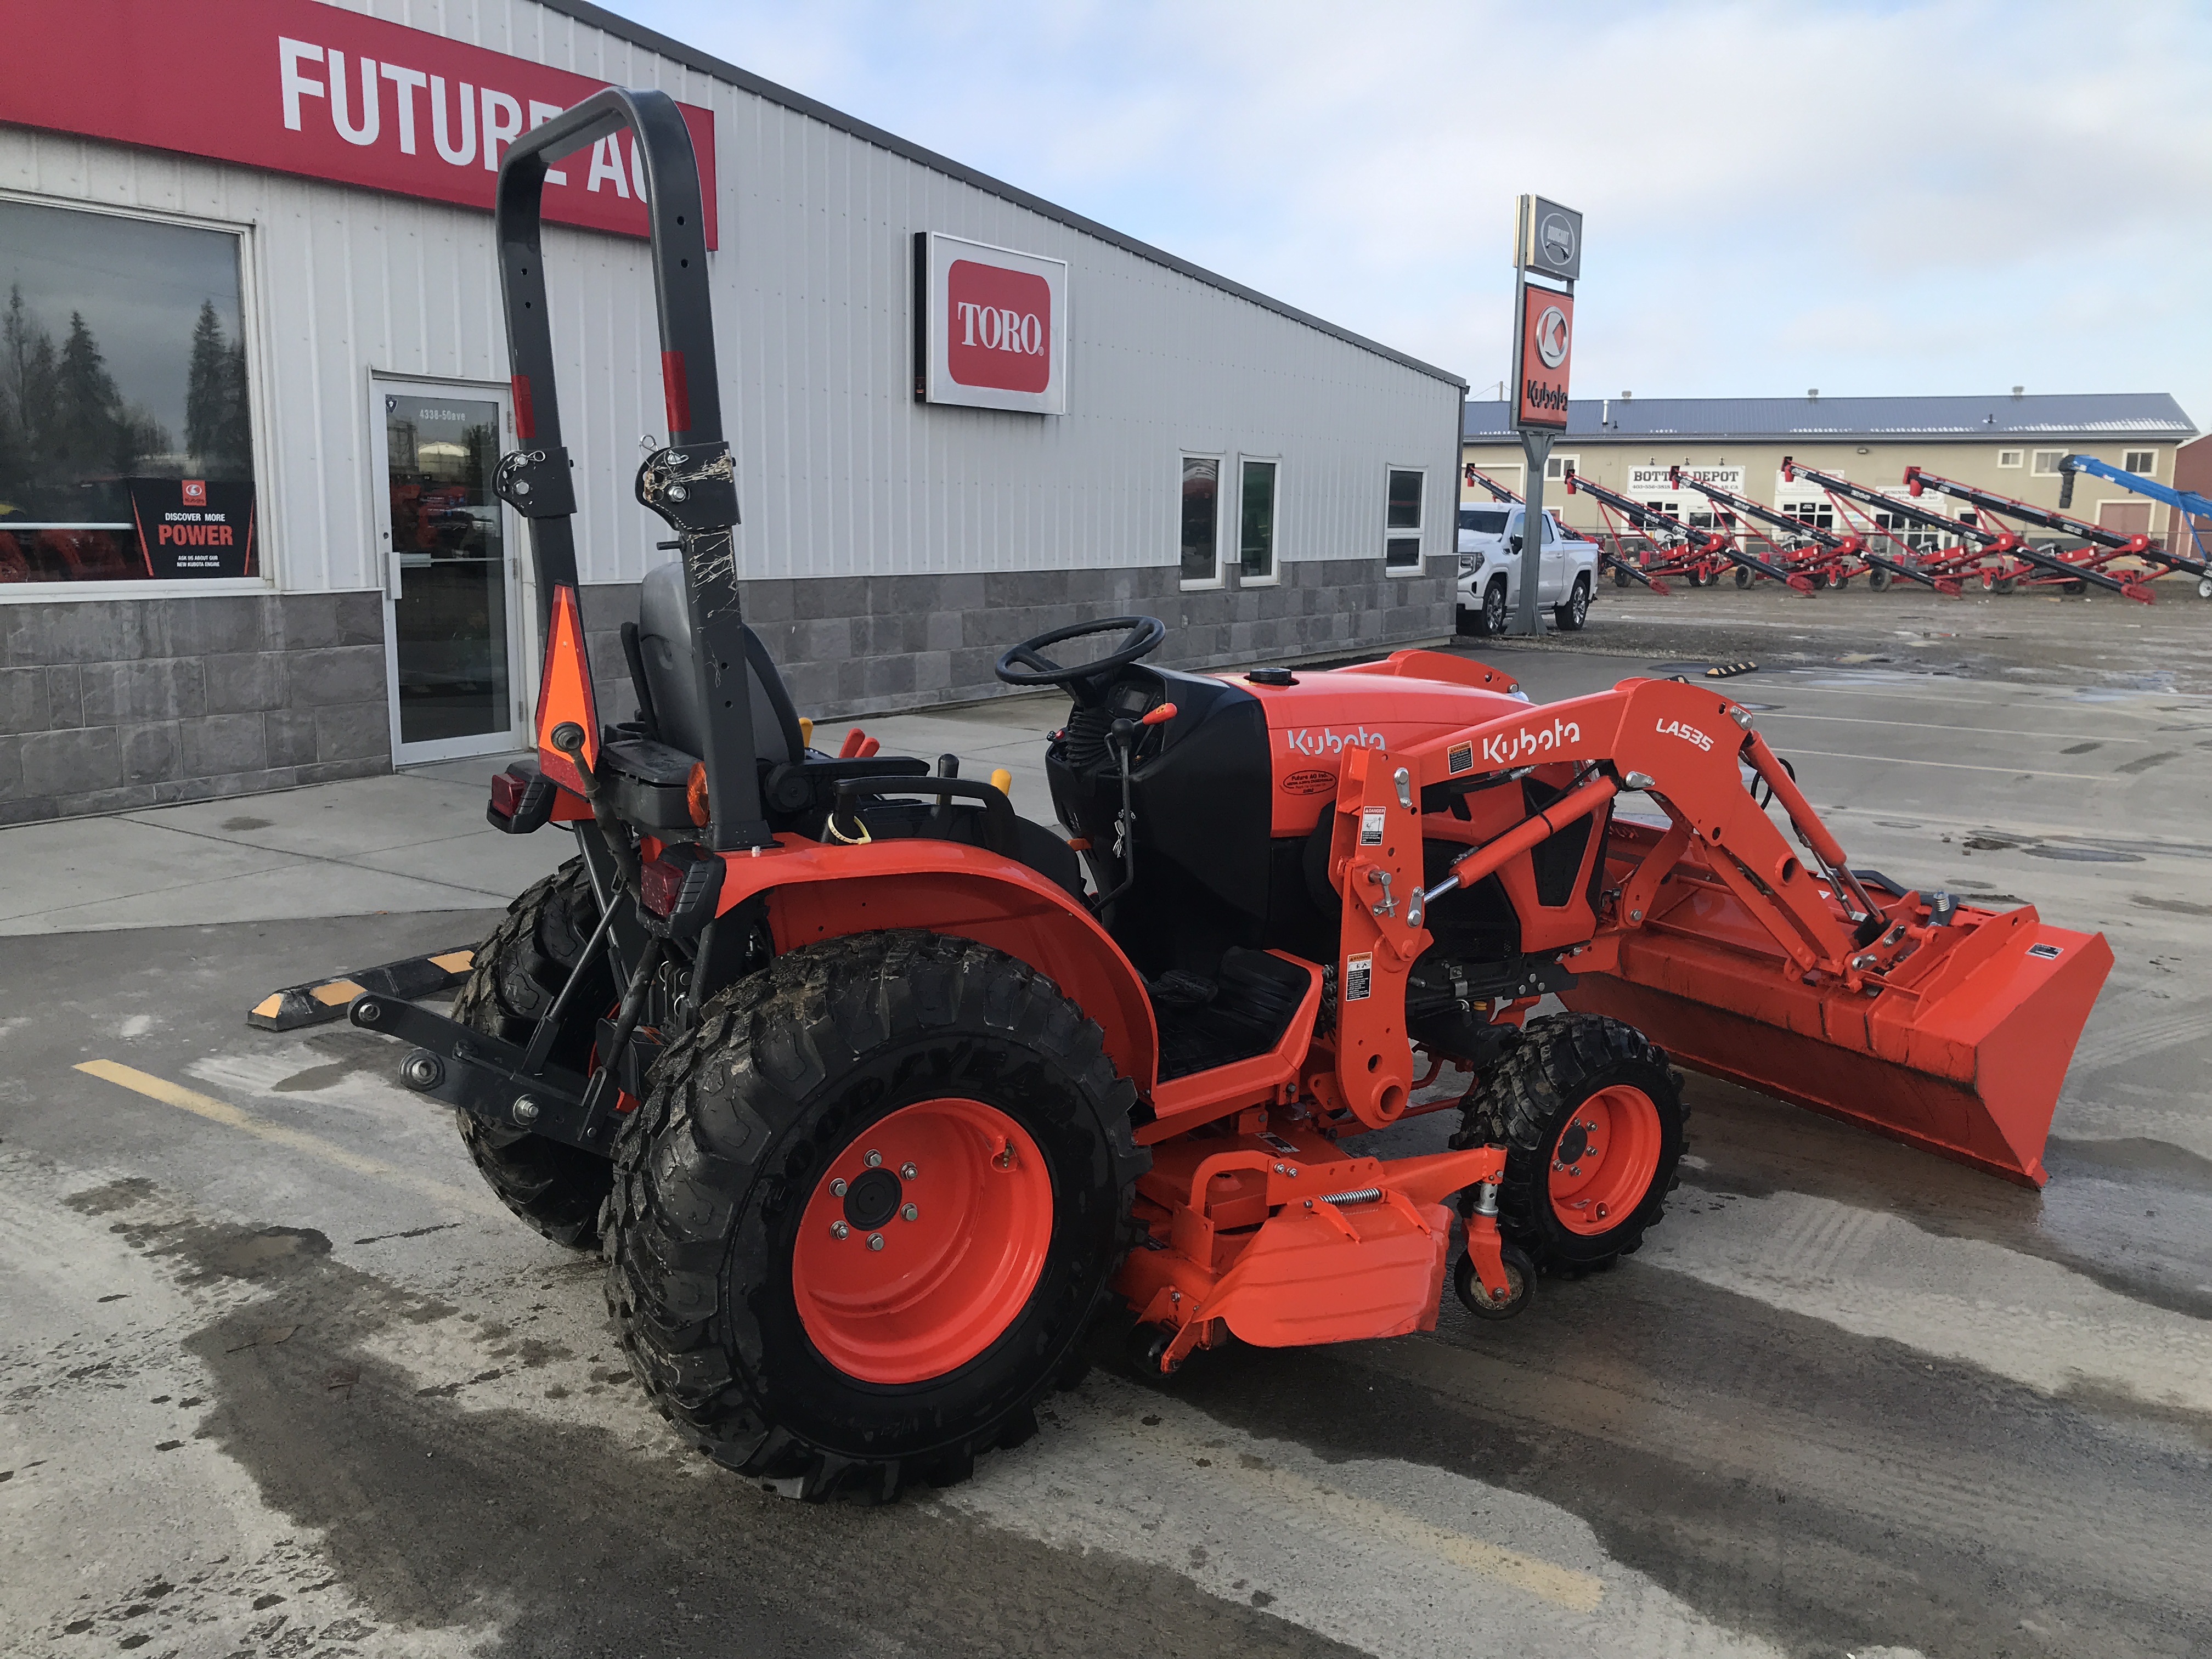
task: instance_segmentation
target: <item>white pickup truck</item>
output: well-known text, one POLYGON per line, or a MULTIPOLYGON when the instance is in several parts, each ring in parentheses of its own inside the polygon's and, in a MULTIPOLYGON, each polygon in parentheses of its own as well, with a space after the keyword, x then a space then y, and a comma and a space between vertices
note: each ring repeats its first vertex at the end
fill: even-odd
MULTIPOLYGON (((1515 502, 1461 506, 1459 519, 1458 631, 1480 636, 1504 633, 1517 606, 1525 507, 1515 502)), ((1561 525, 1552 509, 1544 511, 1538 605, 1550 607, 1559 629, 1571 631, 1583 628, 1595 591, 1599 548, 1561 525)))

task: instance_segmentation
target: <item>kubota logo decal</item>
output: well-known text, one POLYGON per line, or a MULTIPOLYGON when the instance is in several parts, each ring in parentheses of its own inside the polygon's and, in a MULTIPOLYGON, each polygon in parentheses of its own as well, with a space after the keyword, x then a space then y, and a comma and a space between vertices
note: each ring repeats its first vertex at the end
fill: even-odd
POLYGON ((1527 728, 1483 738, 1481 744, 1482 759, 1494 766, 1510 765, 1582 739, 1577 721, 1556 720, 1549 728, 1527 728))
POLYGON ((1657 722, 1656 729, 1661 734, 1675 736, 1704 751, 1711 751, 1712 741, 1709 735, 1698 729, 1670 719, 1657 722))
POLYGON ((1285 745, 1291 752, 1311 756, 1334 755, 1349 747, 1382 749, 1387 746, 1383 735, 1360 727, 1349 733, 1340 733, 1327 727, 1314 732, 1302 728, 1285 732, 1285 745))

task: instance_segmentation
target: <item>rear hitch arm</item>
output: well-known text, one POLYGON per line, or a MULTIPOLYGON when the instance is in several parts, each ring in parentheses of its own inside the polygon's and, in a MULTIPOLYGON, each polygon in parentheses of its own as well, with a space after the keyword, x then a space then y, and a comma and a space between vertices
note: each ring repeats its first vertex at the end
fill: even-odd
POLYGON ((610 1155, 617 1091, 604 1088, 596 1101, 587 1101, 587 1079, 564 1068, 548 1066, 529 1068, 527 1050, 393 997, 371 993, 355 998, 347 1016, 355 1027, 415 1044, 401 1066, 401 1080, 409 1089, 455 1106, 490 1127, 527 1132, 604 1156, 610 1155))

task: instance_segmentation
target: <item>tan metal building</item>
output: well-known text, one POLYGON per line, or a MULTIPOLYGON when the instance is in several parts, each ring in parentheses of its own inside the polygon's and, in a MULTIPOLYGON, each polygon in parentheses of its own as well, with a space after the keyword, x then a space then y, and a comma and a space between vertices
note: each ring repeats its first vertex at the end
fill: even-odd
MULTIPOLYGON (((2027 395, 2017 392, 1993 397, 1943 397, 1576 399, 1548 464, 1546 502, 1580 529, 1606 528, 1593 501, 1560 488, 1566 469, 1695 523, 1711 510, 1707 498, 1669 487, 1669 467, 1685 466, 1735 492, 1819 523, 1833 523, 1834 510, 1820 491, 1782 478, 1784 457, 1887 492, 1905 495, 1904 471, 1911 465, 2045 507, 2057 507, 2062 456, 2083 453, 2169 484, 2175 481, 2176 452, 2197 430, 2170 394, 2027 395)), ((1465 406, 1463 461, 1517 492, 1525 489, 1523 454, 1505 403, 1469 403, 1465 406)), ((2167 533, 2170 509, 2094 478, 2077 479, 2071 512, 2128 532, 2167 533)))

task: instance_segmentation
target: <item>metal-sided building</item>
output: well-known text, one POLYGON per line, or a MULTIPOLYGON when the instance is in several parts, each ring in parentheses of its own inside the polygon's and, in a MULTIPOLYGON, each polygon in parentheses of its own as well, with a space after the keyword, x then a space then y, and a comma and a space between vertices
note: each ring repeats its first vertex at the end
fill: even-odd
MULTIPOLYGON (((1547 501, 1578 528, 1603 527, 1589 497, 1565 495, 1559 483, 1567 469, 1689 521, 1710 522, 1711 501, 1669 485, 1669 467, 1693 470, 1721 486, 1826 526, 1833 512, 1820 491, 1782 477, 1784 457, 1889 493, 1905 494, 1904 471, 1909 465, 2049 508, 2057 507, 2063 455, 2083 453, 2169 483, 2174 480, 2177 450, 2196 429, 2170 394, 2027 394, 1989 397, 1911 396, 1869 398, 1617 398, 1572 400, 1568 428, 1555 442, 1547 465, 1547 501)), ((1518 490, 1525 462, 1504 404, 1469 403, 1466 407, 1463 462, 1518 490)), ((2128 533, 2166 534, 2168 509, 2108 485, 2077 489, 2072 512, 2128 533)))
MULTIPOLYGON (((535 606, 520 526, 487 491, 489 462, 515 439, 489 204, 501 143, 605 82, 660 88, 684 106, 716 210, 712 255, 726 415, 738 464, 748 609, 805 713, 843 714, 987 696, 1004 645, 1078 617, 1151 611, 1174 630, 1162 659, 1188 666, 1369 650, 1448 635, 1462 381, 578 1, 236 0, 215 14, 85 0, 18 27, 0 115, 0 823, 246 792, 518 746, 534 698, 535 606), (88 38, 112 43, 99 98, 83 95, 78 54, 88 38)), ((609 719, 629 710, 613 635, 665 533, 629 497, 641 447, 667 429, 635 157, 617 137, 570 157, 549 198, 548 264, 588 625, 609 719)))

